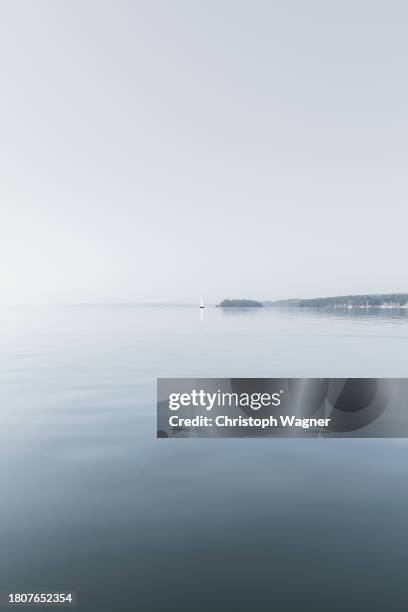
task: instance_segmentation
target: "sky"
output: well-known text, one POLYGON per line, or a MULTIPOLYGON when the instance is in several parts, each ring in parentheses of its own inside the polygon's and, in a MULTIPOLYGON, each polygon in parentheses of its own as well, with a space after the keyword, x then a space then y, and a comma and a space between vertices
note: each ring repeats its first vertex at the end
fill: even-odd
POLYGON ((406 232, 408 225, 408 79, 407 2, 391 0, 347 0, 340 2, 321 0, 172 0, 114 0, 1 0, 0 13, 0 304, 107 302, 198 302, 201 294, 207 302, 230 298, 272 299, 358 293, 408 292, 406 232))

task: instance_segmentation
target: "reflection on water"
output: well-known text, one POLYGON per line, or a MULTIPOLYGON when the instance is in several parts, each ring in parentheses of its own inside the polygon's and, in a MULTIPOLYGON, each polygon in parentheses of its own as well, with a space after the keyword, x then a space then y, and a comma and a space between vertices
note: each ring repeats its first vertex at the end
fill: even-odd
POLYGON ((343 308, 303 307, 271 307, 257 308, 235 307, 218 308, 222 314, 226 316, 242 316, 246 315, 259 316, 263 315, 267 316, 277 312, 279 316, 301 318, 317 317, 324 318, 352 319, 365 320, 369 323, 391 321, 408 321, 408 308, 393 308, 389 307, 385 308, 376 307, 366 308, 343 308))
POLYGON ((379 310, 233 309, 205 308, 202 320, 199 308, 92 308, 2 310, 0 325, 1 424, 0 433, 1 533, 0 588, 77 590, 80 607, 88 612, 187 610, 250 610, 254 609, 303 610, 403 610, 406 603, 405 567, 407 562, 407 444, 405 440, 155 440, 155 381, 157 376, 262 377, 407 376, 408 325, 405 311, 379 310))
POLYGON ((408 316, 408 308, 381 308, 372 307, 370 308, 304 308, 292 309, 295 315, 301 316, 304 310, 307 314, 323 317, 341 318, 365 320, 369 322, 400 321, 398 320, 406 321, 408 316))

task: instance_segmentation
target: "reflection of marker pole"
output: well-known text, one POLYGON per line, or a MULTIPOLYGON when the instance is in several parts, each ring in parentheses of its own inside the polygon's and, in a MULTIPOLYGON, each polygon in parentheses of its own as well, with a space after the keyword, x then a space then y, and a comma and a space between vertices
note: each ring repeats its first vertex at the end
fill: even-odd
POLYGON ((203 315, 204 307, 203 297, 201 295, 200 302, 200 320, 202 323, 203 319, 203 315))

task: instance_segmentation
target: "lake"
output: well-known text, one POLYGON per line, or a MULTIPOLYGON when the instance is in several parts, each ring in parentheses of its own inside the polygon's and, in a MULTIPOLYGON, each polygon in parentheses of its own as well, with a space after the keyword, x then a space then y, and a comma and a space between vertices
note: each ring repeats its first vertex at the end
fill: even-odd
POLYGON ((2 308, 0 326, 0 491, 0 590, 76 590, 79 608, 88 612, 249 610, 310 611, 386 610, 390 612, 407 610, 408 514, 408 444, 406 440, 356 439, 156 439, 156 377, 407 377, 408 310, 313 311, 300 309, 231 309, 180 307, 91 306, 58 308, 2 308))

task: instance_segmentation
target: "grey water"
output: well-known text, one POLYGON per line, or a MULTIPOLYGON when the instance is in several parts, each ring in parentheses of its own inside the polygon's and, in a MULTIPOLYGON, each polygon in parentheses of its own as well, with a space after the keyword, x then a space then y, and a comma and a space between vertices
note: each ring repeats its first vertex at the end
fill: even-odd
POLYGON ((278 439, 156 439, 156 377, 406 377, 408 373, 408 314, 406 310, 328 311, 206 308, 201 316, 198 307, 88 307, 0 309, 0 590, 77 591, 78 607, 88 612, 169 611, 312 610, 316 611, 407 610, 406 570, 408 559, 408 444, 406 440, 278 439))

